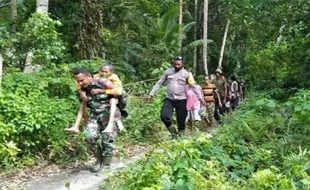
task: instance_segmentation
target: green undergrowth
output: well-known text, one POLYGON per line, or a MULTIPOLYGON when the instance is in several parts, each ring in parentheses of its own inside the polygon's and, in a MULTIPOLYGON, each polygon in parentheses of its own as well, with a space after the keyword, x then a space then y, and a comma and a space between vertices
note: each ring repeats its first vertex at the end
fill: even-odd
MULTIPOLYGON (((2 85, 2 92, 0 95, 0 177, 11 170, 22 169, 26 167, 42 163, 42 159, 46 163, 66 163, 81 160, 86 160, 90 158, 83 135, 81 134, 65 134, 64 129, 72 126, 80 104, 77 96, 75 84, 71 71, 75 68, 80 67, 86 67, 93 73, 97 72, 99 67, 102 63, 101 59, 92 61, 81 61, 76 63, 60 65, 58 67, 44 68, 39 72, 29 73, 11 72, 4 75, 2 85)), ((158 121, 157 115, 160 109, 163 92, 162 90, 151 104, 147 104, 141 94, 150 88, 148 85, 139 85, 129 97, 128 104, 128 109, 129 115, 124 124, 127 130, 119 135, 117 142, 117 148, 122 151, 131 144, 146 143, 152 141, 154 133, 159 134, 162 128, 158 121)))
POLYGON ((176 141, 168 141, 155 144, 151 150, 147 152, 144 158, 136 163, 112 176, 108 181, 102 184, 101 189, 142 189, 146 190, 167 189, 310 189, 310 165, 309 138, 310 130, 308 114, 310 110, 310 90, 300 90, 294 95, 289 97, 286 101, 271 99, 269 94, 262 94, 254 97, 229 117, 225 117, 225 125, 208 134, 204 133, 189 138, 176 141))
POLYGON ((152 144, 160 142, 167 138, 167 134, 163 124, 160 120, 160 110, 163 102, 164 94, 165 89, 162 89, 154 99, 151 103, 146 103, 144 96, 137 95, 133 94, 129 96, 127 109, 129 114, 127 118, 122 121, 124 125, 126 130, 121 132, 120 133, 116 141, 116 149, 120 152, 122 157, 126 157, 129 156, 125 154, 127 148, 132 145, 150 146, 152 144))

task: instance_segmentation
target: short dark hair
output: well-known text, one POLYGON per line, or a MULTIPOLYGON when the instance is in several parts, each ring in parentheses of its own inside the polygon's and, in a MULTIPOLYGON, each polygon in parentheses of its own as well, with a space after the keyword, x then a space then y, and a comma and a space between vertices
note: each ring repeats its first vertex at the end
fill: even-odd
POLYGON ((73 70, 73 74, 74 76, 79 74, 90 75, 92 74, 86 69, 84 68, 78 68, 73 70))
POLYGON ((174 59, 174 61, 178 60, 182 60, 183 62, 183 57, 181 56, 175 56, 174 59))
POLYGON ((113 72, 114 72, 114 68, 115 69, 112 63, 110 62, 105 62, 107 63, 103 63, 100 68, 100 70, 104 68, 105 67, 109 67, 110 71, 113 72))
POLYGON ((230 77, 232 81, 236 81, 237 79, 235 75, 233 75, 230 77))

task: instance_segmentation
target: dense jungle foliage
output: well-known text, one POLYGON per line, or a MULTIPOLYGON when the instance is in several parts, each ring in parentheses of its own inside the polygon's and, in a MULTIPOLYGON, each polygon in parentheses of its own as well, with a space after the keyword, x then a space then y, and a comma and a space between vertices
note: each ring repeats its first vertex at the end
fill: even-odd
POLYGON ((79 105, 72 70, 79 67, 85 67, 95 74, 104 60, 113 63, 129 94, 129 117, 124 121, 128 129, 118 137, 117 146, 124 148, 126 143, 134 143, 159 142, 161 132, 165 130, 160 122, 159 113, 164 95, 164 89, 155 97, 152 103, 145 103, 144 98, 156 80, 170 64, 171 59, 176 55, 183 55, 186 68, 195 73, 198 79, 203 73, 203 27, 204 3, 208 2, 208 69, 211 74, 217 67, 225 28, 227 20, 231 21, 228 32, 222 65, 224 73, 228 76, 235 74, 245 79, 249 88, 257 93, 230 118, 226 118, 224 127, 212 133, 213 138, 205 138, 206 134, 200 135, 177 142, 163 142, 155 145, 145 158, 125 171, 119 174, 119 181, 103 184, 102 188, 137 189, 212 189, 230 187, 234 189, 309 189, 309 134, 308 117, 310 109, 309 103, 310 69, 310 3, 306 0, 287 1, 283 0, 211 0, 183 1, 183 24, 178 24, 179 13, 178 9, 180 1, 170 0, 90 0, 47 0, 48 14, 36 11, 39 0, 1 0, 0 5, 0 61, 3 60, 0 93, 0 171, 34 165, 43 159, 53 163, 70 162, 89 158, 82 135, 66 135, 63 130, 73 124, 79 105), (33 55, 31 61, 33 72, 29 73, 24 72, 29 53, 33 55), (181 38, 181 49, 177 46, 181 38))
POLYGON ((309 161, 309 124, 308 114, 310 109, 310 90, 301 90, 285 101, 273 99, 279 94, 271 93, 266 93, 253 96, 251 101, 244 104, 236 113, 225 120, 225 125, 215 130, 211 133, 205 133, 173 142, 169 141, 160 143, 153 146, 142 160, 110 178, 110 182, 102 184, 102 189, 225 189, 306 189, 310 188, 309 161))

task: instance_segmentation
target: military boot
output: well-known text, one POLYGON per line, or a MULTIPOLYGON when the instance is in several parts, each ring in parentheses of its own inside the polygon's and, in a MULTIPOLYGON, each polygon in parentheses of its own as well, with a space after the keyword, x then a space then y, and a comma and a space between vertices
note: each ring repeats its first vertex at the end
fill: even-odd
POLYGON ((104 166, 104 169, 109 169, 111 165, 112 161, 112 156, 103 156, 102 159, 103 157, 102 162, 101 164, 103 168, 104 166))
POLYGON ((96 163, 92 166, 91 171, 92 172, 96 173, 97 172, 101 169, 102 165, 102 157, 101 148, 98 148, 96 152, 96 163))
POLYGON ((179 129, 178 132, 179 136, 181 137, 185 135, 185 129, 179 129))
POLYGON ((167 128, 171 135, 172 136, 172 140, 176 140, 177 138, 178 133, 177 132, 174 126, 171 126, 167 128))
POLYGON ((216 118, 212 118, 211 123, 211 127, 216 127, 218 125, 216 120, 214 119, 216 118))

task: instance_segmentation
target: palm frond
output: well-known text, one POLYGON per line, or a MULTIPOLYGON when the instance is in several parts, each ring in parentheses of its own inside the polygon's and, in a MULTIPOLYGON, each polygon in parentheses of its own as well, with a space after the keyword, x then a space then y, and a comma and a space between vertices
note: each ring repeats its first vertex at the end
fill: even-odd
MULTIPOLYGON (((198 39, 200 40, 196 40, 192 42, 191 42, 185 46, 183 47, 183 51, 188 51, 194 49, 195 47, 199 47, 203 45, 203 39, 198 39)), ((207 42, 208 44, 213 42, 213 40, 208 39, 207 42)))
POLYGON ((192 22, 188 23, 181 28, 181 32, 182 34, 186 34, 196 23, 197 22, 192 22))
POLYGON ((191 22, 187 24, 181 28, 180 35, 181 39, 184 40, 187 38, 187 35, 186 35, 189 30, 195 25, 195 22, 191 22))
POLYGON ((178 15, 177 9, 176 7, 172 7, 170 8, 169 8, 165 15, 164 13, 163 19, 161 25, 162 23, 162 28, 164 31, 164 35, 162 39, 164 41, 165 41, 170 38, 170 35, 176 30, 178 25, 176 20, 178 15))

